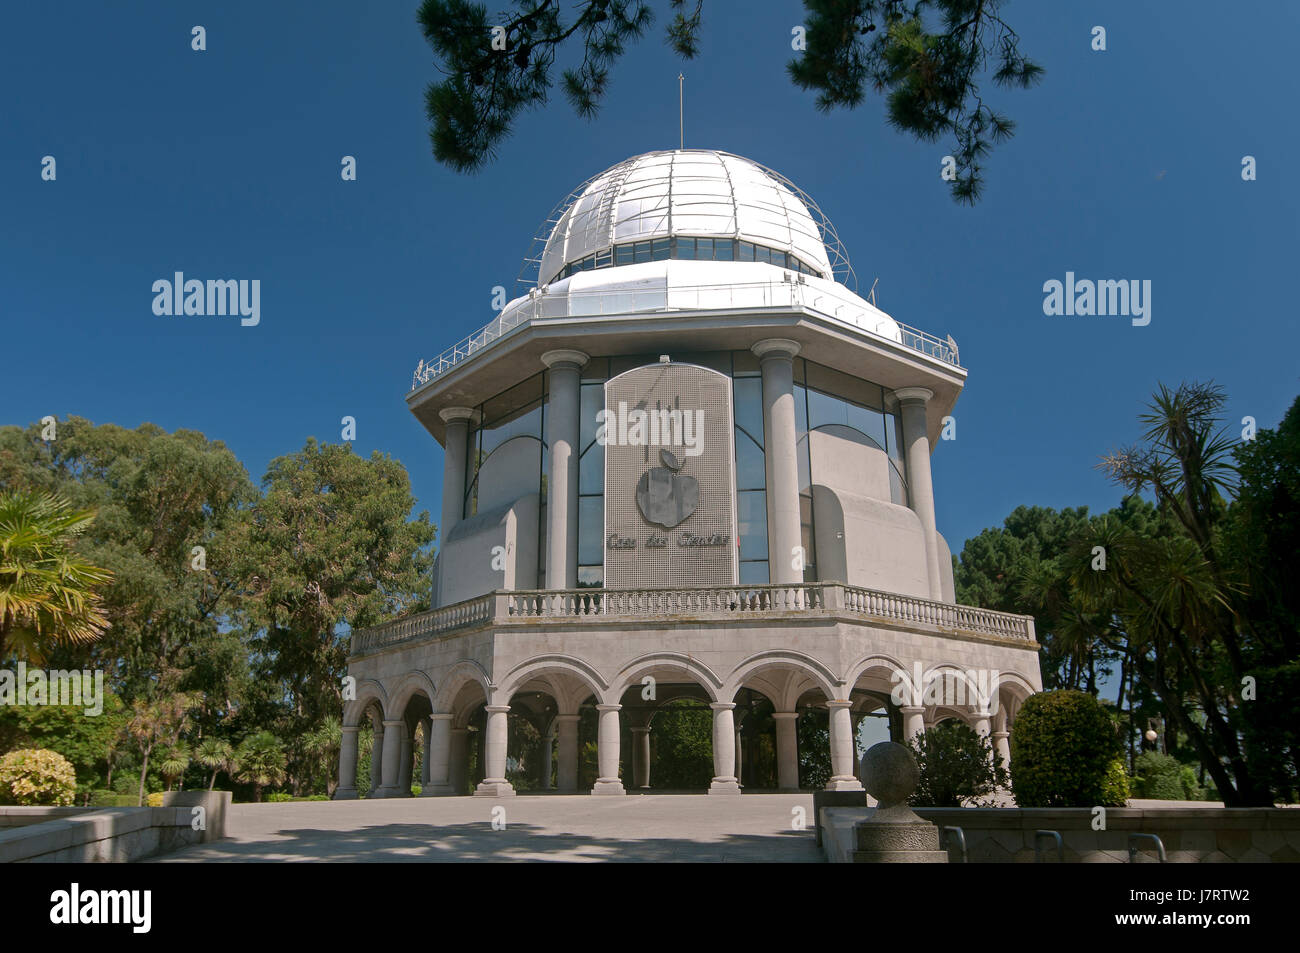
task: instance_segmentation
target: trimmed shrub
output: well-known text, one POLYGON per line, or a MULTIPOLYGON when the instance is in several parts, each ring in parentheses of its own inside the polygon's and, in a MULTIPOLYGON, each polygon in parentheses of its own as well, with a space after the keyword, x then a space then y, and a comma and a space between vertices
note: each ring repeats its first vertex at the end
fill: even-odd
POLYGON ((76 789, 75 769, 63 755, 47 749, 21 749, 9 753, 0 758, 0 803, 22 806, 73 806, 76 789))
POLYGON ((1135 759, 1135 787, 1139 797, 1152 799, 1173 800, 1200 800, 1204 796, 1192 767, 1181 763, 1172 756, 1153 751, 1145 751, 1135 759))
POLYGON ((1112 762, 1103 782, 1103 799, 1100 803, 1107 806, 1121 806, 1125 805, 1130 795, 1129 779, 1123 758, 1116 759, 1112 762))
POLYGON ((145 802, 148 807, 163 807, 163 792, 155 792, 146 794, 145 802))
POLYGON ((985 797, 1007 784, 1007 775, 988 738, 984 738, 968 726, 958 721, 949 720, 930 727, 909 742, 915 756, 920 773, 918 784, 909 801, 913 806, 944 807, 962 806, 963 802, 985 797))
POLYGON ((266 796, 265 801, 269 803, 283 803, 296 800, 291 794, 286 792, 272 792, 266 796))
POLYGON ((1073 689, 1035 694, 1026 699, 1013 725, 1011 736, 1011 783, 1017 804, 1022 807, 1067 807, 1124 806, 1125 798, 1121 797, 1117 778, 1113 779, 1114 764, 1122 756, 1122 745, 1110 717, 1093 696, 1073 689))

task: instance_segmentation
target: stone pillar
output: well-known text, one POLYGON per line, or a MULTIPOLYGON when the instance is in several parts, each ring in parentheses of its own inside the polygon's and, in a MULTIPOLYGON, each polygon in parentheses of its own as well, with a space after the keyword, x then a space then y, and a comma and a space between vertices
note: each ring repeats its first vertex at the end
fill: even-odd
POLYGON ((558 748, 557 789, 563 793, 576 793, 578 773, 578 730, 580 714, 561 714, 556 716, 557 744, 558 748))
MULTIPOLYGON (((426 796, 446 795, 461 792, 453 789, 451 768, 453 749, 451 725, 454 717, 452 713, 434 713, 426 724, 427 728, 426 761, 426 783, 422 793, 426 796)), ((463 761, 464 749, 463 739, 465 732, 460 730, 461 739, 460 752, 463 761)))
POLYGON ((625 790, 618 776, 620 756, 620 722, 619 713, 622 705, 611 705, 601 704, 596 706, 599 713, 598 736, 598 769, 599 775, 592 791, 595 795, 624 795, 625 790))
POLYGON ((804 574, 792 567, 794 549, 801 545, 801 530, 798 477, 796 421, 793 390, 793 359, 801 348, 797 342, 784 339, 765 339, 754 344, 751 349, 760 359, 764 416, 764 435, 769 557, 769 577, 772 583, 786 584, 802 583, 804 574))
POLYGON ((636 726, 630 728, 633 738, 633 784, 640 789, 649 789, 650 731, 649 726, 636 726))
POLYGON ((370 789, 367 797, 376 798, 382 796, 382 773, 384 742, 384 730, 381 723, 380 727, 374 731, 372 740, 370 789))
POLYGON ((505 777, 507 754, 508 730, 507 714, 509 710, 509 705, 488 705, 484 707, 487 714, 485 727, 484 750, 485 777, 475 790, 475 796, 489 796, 493 797, 512 796, 516 793, 505 777))
POLYGON ((832 776, 825 789, 834 791, 863 790, 861 783, 852 772, 852 747, 854 743, 852 733, 851 702, 847 700, 828 700, 832 776))
POLYGON ((798 791, 799 787, 797 733, 797 722, 798 714, 794 712, 774 712, 777 768, 779 789, 783 791, 798 791))
POLYGON ((574 589, 577 584, 579 460, 580 452, 580 371, 588 360, 588 355, 576 350, 553 350, 542 354, 542 361, 550 368, 548 402, 546 410, 548 444, 550 448, 550 462, 547 495, 547 543, 546 588, 551 589, 574 589))
POLYGON ((728 702, 715 702, 709 704, 713 712, 713 728, 712 739, 715 774, 708 791, 709 795, 720 794, 740 794, 740 789, 735 772, 735 745, 736 739, 733 710, 736 704, 728 702))
POLYGON ((421 774, 420 781, 423 792, 429 784, 431 730, 431 722, 429 718, 425 718, 420 721, 423 729, 423 745, 421 761, 421 774))
POLYGON ((401 731, 401 739, 399 752, 399 767, 396 796, 401 797, 410 797, 413 774, 414 741, 411 731, 403 720, 401 731))
POLYGON ((405 724, 403 720, 384 720, 381 786, 377 796, 386 798, 397 796, 400 773, 400 760, 405 724))
POLYGON ((552 750, 555 739, 554 729, 550 728, 543 737, 540 755, 539 782, 541 790, 551 790, 551 779, 553 764, 552 750))
POLYGON ((910 746, 912 739, 925 730, 924 719, 924 708, 920 706, 904 706, 899 709, 903 717, 903 736, 902 743, 910 746))
POLYGON ((939 550, 934 505, 930 458, 930 446, 927 433, 926 404, 934 396, 931 390, 921 387, 905 387, 893 392, 899 403, 908 470, 908 497, 910 506, 917 515, 923 528, 930 596, 933 601, 943 601, 943 595, 939 561, 939 550))
POLYGON ((454 526, 462 519, 465 495, 468 445, 468 426, 476 412, 470 408, 457 406, 443 409, 438 413, 446 425, 444 456, 444 467, 441 520, 439 526, 439 541, 445 542, 454 526))
POLYGON ((988 738, 991 732, 991 716, 989 712, 985 711, 975 711, 973 714, 973 721, 972 726, 978 735, 984 738, 988 738))
POLYGON ((994 750, 1001 758, 1002 768, 1009 768, 1010 762, 1009 732, 1006 708, 999 704, 993 718, 993 728, 992 737, 994 750))
POLYGON ((448 766, 449 780, 453 794, 457 796, 465 795, 468 782, 468 729, 463 728, 449 730, 449 747, 448 766))
MULTIPOLYGON (((743 733, 740 725, 736 725, 735 730, 734 748, 735 774, 739 786, 743 789, 744 768, 745 762, 744 757, 745 751, 743 733)), ((733 722, 735 717, 733 712, 733 722)))
POLYGON ((343 726, 342 731, 338 783, 334 796, 336 800, 357 799, 356 776, 359 751, 359 726, 343 726))

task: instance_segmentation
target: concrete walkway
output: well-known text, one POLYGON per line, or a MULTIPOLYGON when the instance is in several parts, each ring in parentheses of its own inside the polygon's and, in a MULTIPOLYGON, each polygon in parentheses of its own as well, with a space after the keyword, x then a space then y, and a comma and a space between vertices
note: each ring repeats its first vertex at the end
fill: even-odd
POLYGON ((472 797, 233 805, 226 840, 188 848, 154 859, 158 862, 281 861, 384 862, 556 861, 823 862, 812 828, 812 798, 810 794, 733 796, 679 795, 606 797, 549 795, 494 799, 472 797), (493 808, 504 808, 504 830, 493 830, 493 808), (803 830, 795 830, 796 807, 803 807, 803 830))

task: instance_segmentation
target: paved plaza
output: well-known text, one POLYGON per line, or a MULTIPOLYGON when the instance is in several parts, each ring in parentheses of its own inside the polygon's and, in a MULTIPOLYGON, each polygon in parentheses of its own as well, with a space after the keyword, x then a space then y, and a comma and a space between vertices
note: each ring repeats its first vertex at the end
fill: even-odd
POLYGON ((501 798, 451 797, 233 805, 227 826, 229 837, 221 842, 188 848, 156 859, 160 862, 326 861, 331 862, 609 861, 622 862, 820 862, 824 859, 813 838, 811 794, 757 794, 748 796, 662 795, 611 797, 550 795, 501 798), (493 830, 493 808, 504 808, 504 829, 493 830), (796 808, 803 808, 804 829, 795 830, 796 808))

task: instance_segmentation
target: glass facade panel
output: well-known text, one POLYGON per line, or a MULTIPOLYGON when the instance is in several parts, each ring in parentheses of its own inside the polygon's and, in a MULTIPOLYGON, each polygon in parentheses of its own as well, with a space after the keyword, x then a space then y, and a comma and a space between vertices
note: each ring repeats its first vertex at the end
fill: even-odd
POLYGON ((591 565, 603 563, 604 520, 603 495, 579 498, 579 522, 578 561, 579 565, 591 565))
POLYGON ((754 260, 758 262, 771 262, 771 250, 761 246, 755 246, 755 256, 754 260))
POLYGON ((812 502, 811 495, 800 495, 801 529, 801 544, 804 550, 804 569, 803 578, 805 582, 811 582, 819 579, 816 571, 815 556, 815 539, 813 529, 812 502))
POLYGON ((694 260, 696 256, 696 239, 687 237, 680 237, 675 239, 676 245, 676 257, 680 259, 689 260, 694 260))
POLYGON ((737 260, 746 261, 754 261, 755 246, 752 242, 740 241, 737 260))
POLYGON ((761 450, 764 438, 761 378, 756 377, 734 379, 733 385, 735 422, 737 426, 744 429, 761 450))
POLYGON ((641 242, 636 242, 633 247, 634 255, 634 263, 643 263, 651 260, 651 244, 648 240, 641 242))
POLYGON ((615 247, 615 264, 618 266, 628 265, 633 263, 633 246, 630 244, 624 244, 615 247))
POLYGON ((596 565, 592 566, 578 566, 578 588, 603 588, 603 565, 596 565))
POLYGON ((736 474, 737 488, 743 490, 758 490, 765 489, 765 460, 763 452, 744 432, 737 428, 735 435, 736 459, 736 474))
POLYGON ((714 239, 710 238, 698 238, 696 243, 697 247, 697 258, 701 260, 711 260, 713 256, 714 239))
POLYGON ((769 566, 766 560, 750 561, 740 563, 739 580, 742 585, 765 585, 769 583, 769 566))
POLYGON ((768 558, 765 491, 742 491, 737 494, 738 527, 740 540, 740 557, 742 561, 768 558))
POLYGON ((667 238, 662 238, 653 240, 652 247, 652 261, 666 260, 670 258, 671 243, 671 239, 667 238))
POLYGON ((715 241, 715 250, 714 259, 721 261, 730 261, 735 259, 735 240, 729 239, 725 240, 720 239, 715 241))
POLYGON ((602 494, 604 481, 604 447, 593 441, 582 454, 579 466, 579 492, 584 495, 591 494, 602 494))

